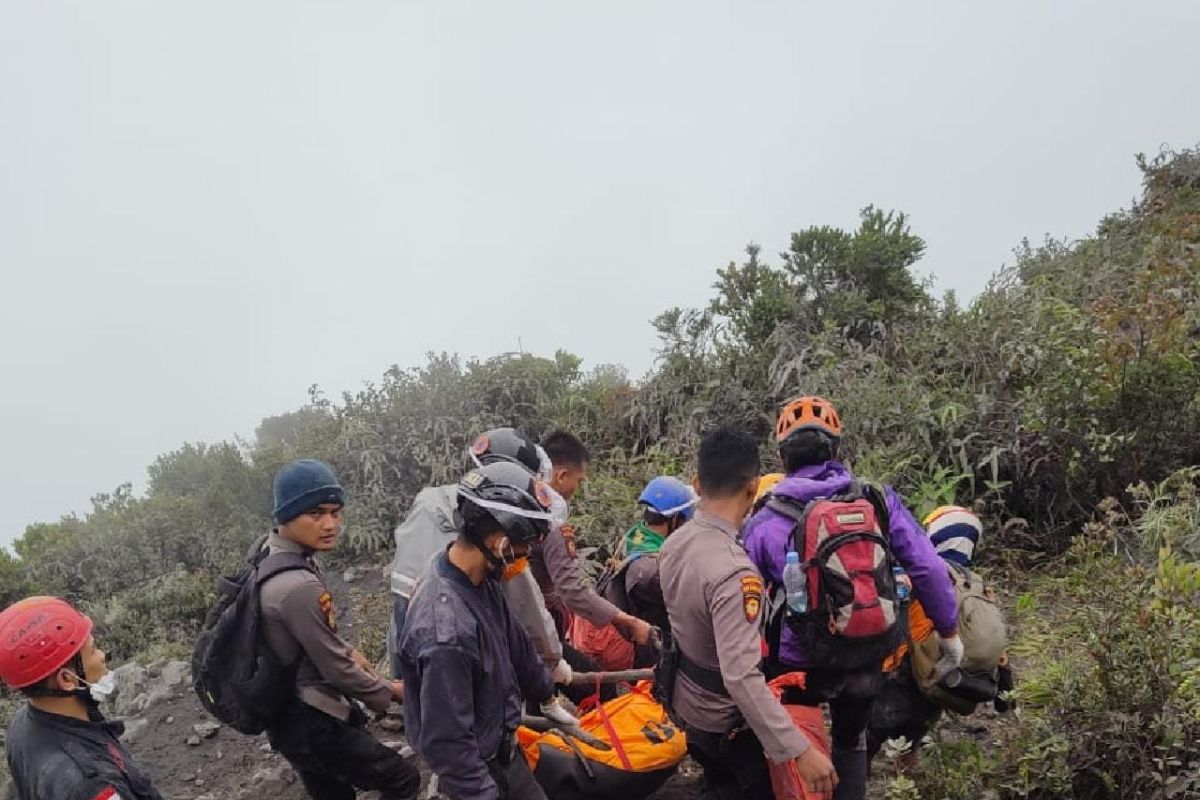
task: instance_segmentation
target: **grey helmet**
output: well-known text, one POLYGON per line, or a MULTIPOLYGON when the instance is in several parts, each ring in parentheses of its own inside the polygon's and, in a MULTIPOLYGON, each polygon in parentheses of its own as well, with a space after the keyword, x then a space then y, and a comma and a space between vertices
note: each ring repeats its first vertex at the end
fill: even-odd
POLYGON ((513 543, 538 543, 548 534, 552 518, 549 508, 551 500, 547 486, 520 464, 505 460, 485 464, 467 473, 459 482, 457 510, 464 523, 463 529, 476 544, 482 544, 470 535, 488 516, 503 529, 513 543))
POLYGON ((521 465, 532 473, 538 473, 542 467, 542 455, 540 449, 531 438, 518 429, 510 427, 490 429, 479 435, 468 449, 469 455, 477 467, 499 461, 505 461, 521 465))

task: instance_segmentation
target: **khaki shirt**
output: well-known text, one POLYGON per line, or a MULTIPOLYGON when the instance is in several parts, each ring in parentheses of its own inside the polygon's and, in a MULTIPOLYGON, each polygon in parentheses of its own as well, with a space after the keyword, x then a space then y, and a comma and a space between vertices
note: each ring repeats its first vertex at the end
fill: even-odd
POLYGON ((575 614, 583 617, 595 626, 600 627, 610 624, 620 611, 617 607, 596 593, 593 587, 587 583, 580 566, 576 549, 575 531, 569 523, 552 525, 548 537, 530 554, 530 566, 549 609, 561 604, 575 614))
POLYGON ((684 724, 708 732, 722 734, 746 723, 758 737, 768 758, 779 764, 801 755, 810 746, 768 686, 760 666, 762 657, 760 631, 764 599, 762 581, 738 540, 736 526, 701 509, 691 521, 669 536, 659 552, 659 572, 672 633, 681 651, 697 665, 719 671, 730 696, 726 697, 703 689, 681 673, 677 675, 674 699, 675 710, 684 724))
MULTIPOLYGON (((357 699, 376 712, 386 711, 392 699, 391 684, 359 667, 351 657, 352 647, 336 633, 336 615, 331 596, 314 561, 317 572, 295 569, 277 574, 260 586, 260 602, 264 636, 269 647, 285 665, 300 660, 296 680, 297 696, 310 706, 343 720, 348 720, 350 707, 346 697, 357 699)), ((270 552, 288 551, 313 556, 310 552, 273 531, 267 539, 270 552)))

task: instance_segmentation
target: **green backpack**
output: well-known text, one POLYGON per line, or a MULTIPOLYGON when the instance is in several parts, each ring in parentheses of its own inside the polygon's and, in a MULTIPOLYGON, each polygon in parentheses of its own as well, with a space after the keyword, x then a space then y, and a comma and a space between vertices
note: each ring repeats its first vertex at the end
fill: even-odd
POLYGON ((1008 646, 1006 623, 993 591, 977 573, 953 563, 946 563, 956 593, 958 613, 958 631, 964 647, 964 656, 959 668, 940 681, 934 680, 934 667, 939 659, 940 638, 935 631, 922 642, 913 642, 910 649, 913 676, 923 694, 940 707, 964 715, 972 713, 979 702, 994 700, 998 693, 999 668, 1008 646))

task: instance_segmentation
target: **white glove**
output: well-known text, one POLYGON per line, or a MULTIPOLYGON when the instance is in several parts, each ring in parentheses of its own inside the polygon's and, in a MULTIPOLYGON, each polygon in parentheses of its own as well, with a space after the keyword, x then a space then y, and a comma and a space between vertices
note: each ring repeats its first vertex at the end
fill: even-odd
POLYGON ((557 697, 552 697, 539 706, 543 716, 561 725, 565 726, 578 727, 579 723, 578 719, 567 711, 559 702, 557 697))
POLYGON ((940 681, 961 664, 964 653, 964 647, 960 637, 956 634, 951 637, 940 637, 940 657, 934 668, 934 677, 936 681, 940 681))
POLYGON ((551 676, 555 684, 565 685, 569 685, 573 677, 573 671, 570 665, 564 660, 560 660, 551 672, 551 676))

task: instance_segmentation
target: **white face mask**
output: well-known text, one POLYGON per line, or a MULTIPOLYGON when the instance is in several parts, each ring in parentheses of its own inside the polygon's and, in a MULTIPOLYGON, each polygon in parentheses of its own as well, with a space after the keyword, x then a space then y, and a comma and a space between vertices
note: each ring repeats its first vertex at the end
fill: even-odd
POLYGON ((77 675, 76 679, 86 687, 92 699, 98 703, 106 701, 116 690, 115 672, 107 671, 100 679, 93 683, 89 683, 77 675))

